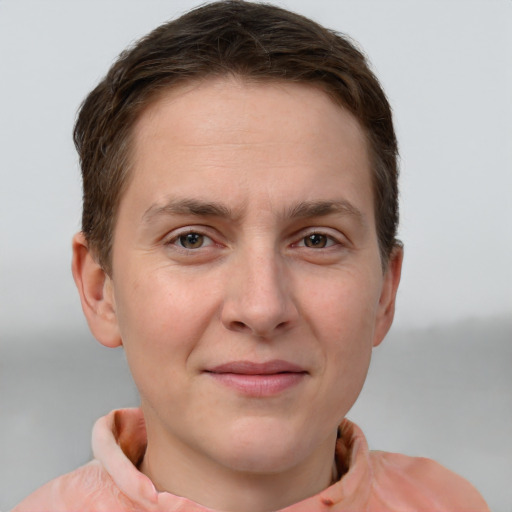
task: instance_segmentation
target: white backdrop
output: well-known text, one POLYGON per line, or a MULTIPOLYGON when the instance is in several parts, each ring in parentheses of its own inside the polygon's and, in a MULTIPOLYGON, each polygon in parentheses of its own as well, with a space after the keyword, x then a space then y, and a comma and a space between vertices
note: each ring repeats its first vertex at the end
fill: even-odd
MULTIPOLYGON (((403 330, 457 323, 472 318, 490 322, 512 318, 512 62, 512 0, 287 0, 275 2, 352 36, 365 49, 393 105, 402 158, 400 238, 405 242, 406 256, 395 325, 403 330)), ((14 338, 28 350, 48 338, 40 333, 84 332, 84 322, 70 272, 70 239, 79 228, 81 190, 77 160, 70 137, 78 105, 124 47, 154 27, 201 2, 180 0, 0 0, 0 341, 14 338)), ((495 404, 510 418, 512 401, 508 393, 495 404)), ((510 440, 502 453, 512 455, 510 440)), ((512 476, 510 463, 500 465, 512 476)), ((502 435, 510 423, 500 423, 502 435)), ((485 395, 477 397, 481 404, 487 403, 485 395)), ((379 420, 373 411, 367 419, 379 420)))
MULTIPOLYGON (((289 0, 279 3, 354 37, 368 54, 393 104, 402 157, 402 219, 400 233, 407 249, 396 323, 403 326, 423 326, 472 317, 512 315, 512 16, 512 0, 416 0, 289 0)), ((71 234, 79 228, 81 190, 76 156, 70 138, 77 106, 125 46, 165 20, 199 3, 193 1, 0 0, 0 229, 1 251, 0 324, 5 331, 68 327, 82 321, 69 270, 71 234)))

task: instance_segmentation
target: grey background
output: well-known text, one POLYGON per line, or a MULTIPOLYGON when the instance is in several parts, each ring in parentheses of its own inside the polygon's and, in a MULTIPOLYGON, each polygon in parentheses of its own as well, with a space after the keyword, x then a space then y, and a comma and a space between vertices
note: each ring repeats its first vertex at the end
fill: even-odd
MULTIPOLYGON (((468 479, 479 489, 494 512, 510 512, 512 508, 512 431, 512 376, 510 370, 512 358, 512 320, 494 318, 486 321, 472 320, 424 329, 395 329, 375 351, 365 388, 348 417, 362 427, 371 448, 433 458, 468 479)), ((84 328, 66 332, 39 332, 39 343, 32 345, 30 350, 20 350, 19 346, 27 341, 21 336, 12 336, 4 345, 0 362, 0 454, 0 510, 7 510, 27 494, 53 477, 76 468, 90 458, 90 433, 94 420, 114 408, 137 405, 137 395, 125 363, 123 350, 104 348, 94 341, 84 328)))
MULTIPOLYGON (((495 510, 512 512, 512 386, 511 367, 512 269, 512 1, 508 0, 380 0, 290 0, 277 3, 307 15, 356 39, 368 54, 393 104, 402 158, 402 219, 400 233, 407 249, 395 327, 385 343, 376 350, 367 386, 350 416, 363 426, 372 447, 433 457, 474 481, 495 510)), ((125 46, 165 20, 199 3, 190 1, 68 0, 0 0, 0 461, 0 511, 7 508, 40 483, 85 461, 89 455, 88 438, 93 420, 111 408, 136 403, 137 397, 124 365, 122 351, 102 349, 88 335, 69 270, 71 235, 79 229, 81 182, 70 135, 77 106, 125 46)))

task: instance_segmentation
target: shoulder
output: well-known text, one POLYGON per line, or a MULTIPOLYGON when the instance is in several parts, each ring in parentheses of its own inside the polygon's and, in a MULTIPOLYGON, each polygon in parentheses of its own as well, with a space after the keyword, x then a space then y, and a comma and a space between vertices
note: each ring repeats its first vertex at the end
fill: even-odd
POLYGON ((371 451, 370 456, 374 475, 373 490, 374 499, 379 506, 393 505, 395 511, 400 506, 414 507, 416 511, 457 512, 488 512, 488 508, 482 497, 470 482, 436 462, 430 459, 380 451, 371 451))
POLYGON ((66 512, 77 510, 84 512, 98 512, 115 510, 119 512, 128 512, 134 510, 133 503, 119 491, 109 475, 98 461, 93 461, 72 472, 59 477, 47 483, 30 495, 10 512, 66 512))

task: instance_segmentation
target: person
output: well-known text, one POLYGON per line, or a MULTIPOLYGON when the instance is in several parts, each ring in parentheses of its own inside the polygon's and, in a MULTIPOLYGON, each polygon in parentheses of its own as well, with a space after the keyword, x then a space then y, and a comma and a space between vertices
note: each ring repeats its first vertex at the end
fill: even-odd
POLYGON ((204 5, 158 28, 122 54, 82 106, 73 132, 83 174, 83 230, 74 237, 72 269, 85 315, 93 335, 106 347, 123 346, 141 399, 141 409, 116 410, 96 422, 93 432, 94 461, 45 485, 16 506, 14 511, 184 510, 265 511, 486 511, 488 506, 470 483, 431 460, 369 450, 363 432, 345 417, 363 387, 373 347, 381 343, 392 323, 403 255, 402 244, 396 239, 398 219, 397 148, 389 102, 361 52, 346 38, 296 14, 271 5, 229 0, 204 5))

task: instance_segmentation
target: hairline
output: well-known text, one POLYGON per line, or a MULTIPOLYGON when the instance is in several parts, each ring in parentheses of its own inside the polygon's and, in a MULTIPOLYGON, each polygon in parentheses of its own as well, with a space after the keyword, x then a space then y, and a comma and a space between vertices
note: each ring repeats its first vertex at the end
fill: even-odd
POLYGON ((306 79, 302 80, 295 77, 287 78, 283 76, 257 75, 250 72, 246 73, 239 70, 227 69, 199 72, 194 76, 163 80, 153 88, 142 93, 138 99, 139 106, 130 120, 126 135, 120 140, 117 165, 122 166, 121 179, 121 185, 117 191, 110 221, 106 259, 101 256, 106 253, 98 247, 92 247, 93 254, 108 275, 113 276, 112 256, 115 231, 121 202, 133 178, 134 172, 136 127, 145 113, 170 93, 181 90, 185 91, 189 88, 199 85, 208 81, 233 78, 243 84, 278 84, 282 85, 295 84, 319 90, 331 99, 333 106, 345 110, 350 113, 359 126, 363 135, 369 161, 372 199, 379 252, 383 271, 385 271, 394 248, 402 245, 396 240, 388 252, 382 245, 378 230, 377 191, 376 183, 378 167, 385 166, 375 149, 371 137, 371 132, 361 121, 357 114, 345 103, 340 95, 332 88, 328 82, 320 79, 306 79))

